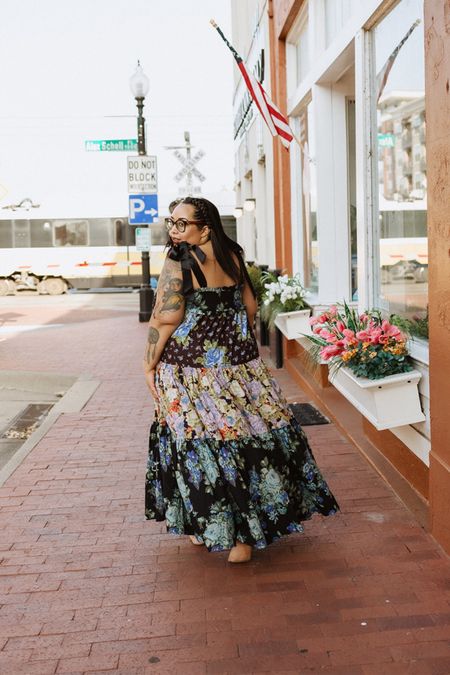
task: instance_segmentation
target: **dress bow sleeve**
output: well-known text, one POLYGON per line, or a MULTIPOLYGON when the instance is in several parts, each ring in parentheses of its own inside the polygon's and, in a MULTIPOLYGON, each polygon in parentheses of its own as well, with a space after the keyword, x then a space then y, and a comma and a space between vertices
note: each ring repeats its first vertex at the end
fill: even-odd
POLYGON ((202 249, 198 246, 189 244, 186 241, 172 246, 168 252, 168 257, 173 260, 181 262, 183 285, 183 294, 186 296, 192 293, 194 290, 192 282, 192 272, 195 274, 200 286, 206 286, 206 280, 195 258, 192 254, 193 250, 202 264, 206 261, 206 256, 202 249))

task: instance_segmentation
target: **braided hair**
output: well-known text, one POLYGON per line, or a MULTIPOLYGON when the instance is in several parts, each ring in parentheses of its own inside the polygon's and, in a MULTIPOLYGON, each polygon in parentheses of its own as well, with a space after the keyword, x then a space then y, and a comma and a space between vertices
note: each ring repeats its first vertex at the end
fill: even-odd
MULTIPOLYGON (((210 229, 210 236, 214 254, 218 263, 225 273, 237 283, 241 283, 243 279, 248 277, 243 259, 243 251, 242 247, 225 233, 217 207, 207 199, 203 198, 188 196, 183 199, 182 203, 191 205, 195 208, 194 218, 207 224, 210 229), (230 251, 236 254, 239 262, 237 263, 234 256, 230 255, 230 251)), ((252 285, 250 281, 250 286, 253 292, 252 285)))

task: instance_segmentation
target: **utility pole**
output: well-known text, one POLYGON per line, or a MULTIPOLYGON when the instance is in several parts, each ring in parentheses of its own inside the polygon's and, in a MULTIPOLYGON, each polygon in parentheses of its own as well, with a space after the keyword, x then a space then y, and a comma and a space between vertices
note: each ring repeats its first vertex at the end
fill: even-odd
MULTIPOLYGON (((130 87, 136 102, 138 112, 137 119, 138 153, 139 156, 146 156, 145 121, 143 113, 145 97, 148 92, 149 86, 149 82, 138 60, 136 71, 130 80, 130 87)), ((150 284, 150 255, 149 251, 141 251, 142 282, 139 291, 140 308, 139 317, 139 322, 148 322, 151 316, 154 294, 150 284)))

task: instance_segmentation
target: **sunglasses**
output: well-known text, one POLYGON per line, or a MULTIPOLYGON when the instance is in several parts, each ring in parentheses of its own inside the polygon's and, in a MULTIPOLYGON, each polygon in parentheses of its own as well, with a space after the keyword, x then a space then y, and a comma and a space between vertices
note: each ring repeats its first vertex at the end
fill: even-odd
POLYGON ((180 218, 175 220, 169 217, 165 219, 165 227, 167 231, 170 231, 174 226, 178 232, 183 233, 185 232, 187 226, 191 224, 207 224, 203 222, 205 221, 188 220, 184 218, 180 218))

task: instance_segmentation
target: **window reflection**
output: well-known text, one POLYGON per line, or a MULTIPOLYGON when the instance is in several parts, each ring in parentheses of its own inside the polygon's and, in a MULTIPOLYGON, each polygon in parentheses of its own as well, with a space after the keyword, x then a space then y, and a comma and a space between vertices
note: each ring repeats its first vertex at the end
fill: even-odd
POLYGON ((54 228, 54 234, 55 246, 84 246, 88 244, 88 221, 84 220, 78 221, 70 220, 72 221, 55 221, 54 228))
POLYGON ((428 287, 427 213, 426 198, 426 161, 425 138, 426 129, 424 83, 423 0, 402 0, 374 30, 377 97, 378 184, 380 285, 379 291, 382 302, 390 312, 398 313, 409 319, 423 318, 427 311, 428 287))

